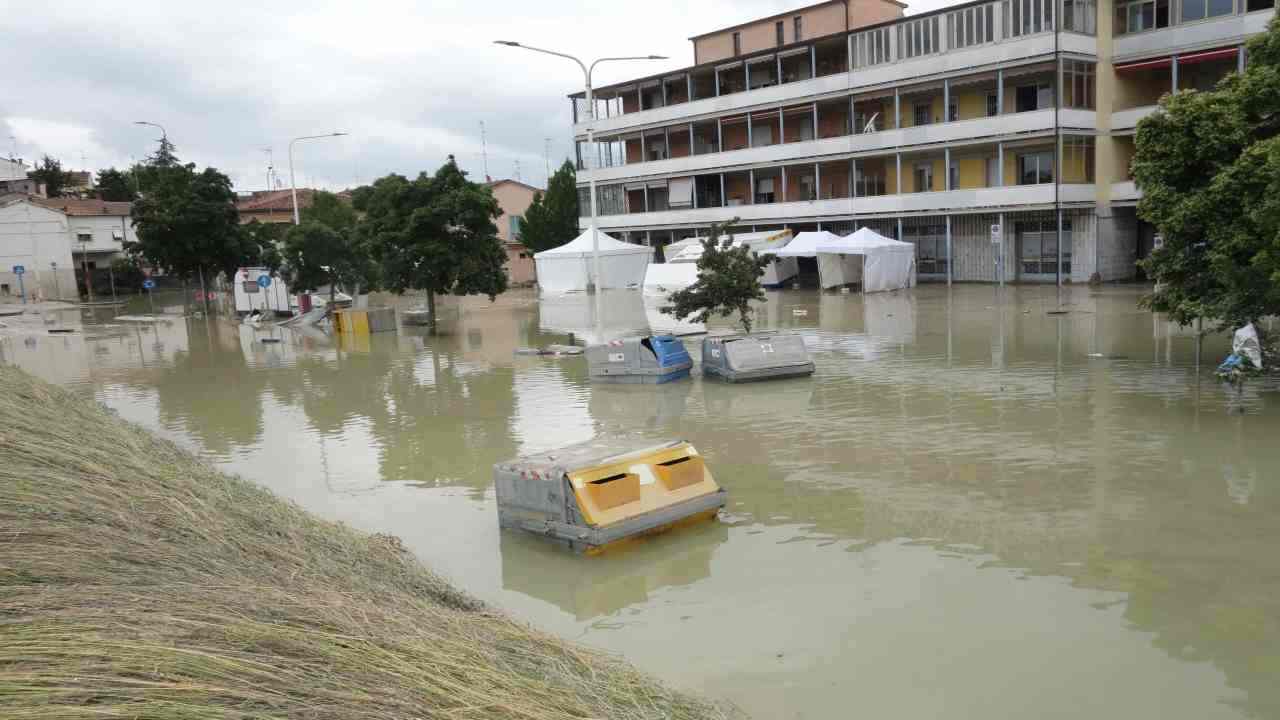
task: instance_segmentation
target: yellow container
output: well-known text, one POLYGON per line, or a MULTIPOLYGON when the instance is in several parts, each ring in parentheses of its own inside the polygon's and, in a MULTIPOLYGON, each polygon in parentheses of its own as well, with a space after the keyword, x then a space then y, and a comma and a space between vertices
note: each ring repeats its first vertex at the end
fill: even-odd
POLYGON ((674 491, 703 481, 706 473, 703 459, 699 456, 693 455, 686 455, 654 464, 654 472, 667 491, 674 491))

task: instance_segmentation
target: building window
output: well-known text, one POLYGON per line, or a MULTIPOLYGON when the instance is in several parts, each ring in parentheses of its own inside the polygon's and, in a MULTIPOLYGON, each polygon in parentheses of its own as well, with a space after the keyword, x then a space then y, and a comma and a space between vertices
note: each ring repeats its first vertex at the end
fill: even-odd
POLYGON ((1115 34, 1119 35, 1136 33, 1156 29, 1168 27, 1170 23, 1170 0, 1138 0, 1137 2, 1121 3, 1116 4, 1115 34))
POLYGON ((1062 183, 1080 183, 1087 184, 1095 182, 1095 140, 1093 136, 1065 135, 1063 142, 1062 183))
POLYGON ((855 184, 855 192, 858 197, 881 196, 886 194, 885 183, 885 178, 883 174, 871 175, 866 175, 861 168, 858 168, 855 184))
POLYGON ((754 200, 755 204, 768 204, 775 202, 775 182, 773 178, 757 178, 754 200))
POLYGON ((1093 63, 1073 60, 1065 60, 1063 66, 1063 107, 1070 108, 1091 110, 1095 108, 1095 68, 1093 63))
POLYGON ((1006 37, 1015 37, 1053 30, 1054 7, 1054 0, 1003 0, 1002 6, 1003 24, 1006 37))
POLYGON ((509 217, 509 232, 508 237, 510 242, 517 242, 520 240, 523 217, 513 215, 509 217))
POLYGON ((898 26, 899 51, 898 55, 899 59, 908 59, 934 53, 940 51, 939 34, 939 16, 932 16, 904 23, 898 26))
MULTIPOLYGON (((1042 221, 1023 221, 1015 223, 1015 230, 1020 274, 1025 275, 1037 275, 1047 277, 1057 276, 1058 256, 1058 231, 1056 219, 1047 218, 1042 221)), ((1072 241, 1070 220, 1064 216, 1062 223, 1062 274, 1069 275, 1071 271, 1071 253, 1072 241)))
POLYGON ((778 21, 775 23, 776 43, 777 46, 781 46, 785 44, 785 40, 784 29, 785 25, 783 21, 778 21))
POLYGON ((960 183, 959 178, 959 161, 953 159, 950 165, 948 177, 949 184, 947 189, 954 190, 958 188, 960 183))
POLYGON ((741 54, 741 38, 739 32, 732 33, 733 55, 737 56, 741 54))
POLYGON ((1096 35, 1096 17, 1097 11, 1096 0, 1063 0, 1063 28, 1069 31, 1089 35, 1096 35))
POLYGON ((1054 183, 1053 158, 1053 150, 1043 150, 1019 155, 1019 184, 1026 185, 1054 183))
POLYGON ((1047 81, 1035 84, 1016 87, 1015 96, 1015 112, 1024 112, 1048 109, 1052 106, 1052 87, 1047 81))
POLYGON ((916 247, 917 261, 917 272, 921 275, 945 276, 947 272, 946 233, 946 225, 936 225, 907 226, 903 228, 904 241, 913 243, 916 247))
POLYGON ((921 126, 930 124, 932 117, 932 102, 914 103, 913 110, 913 126, 921 126))
POLYGON ((124 238, 124 234, 123 230, 115 230, 113 229, 111 233, 113 240, 119 242, 123 242, 124 238))
POLYGON ((915 188, 915 192, 928 192, 932 190, 933 180, 933 162, 917 164, 914 169, 915 188))
POLYGON ((952 12, 946 16, 947 24, 948 48, 953 49, 983 44, 994 40, 994 4, 986 4, 952 12))
POLYGON ((948 110, 948 122, 956 122, 958 119, 958 100, 954 95, 949 99, 948 110))
POLYGON ((1271 9, 1276 7, 1276 0, 1246 0, 1246 12, 1252 12, 1271 9))
POLYGON ((1186 22, 1232 14, 1234 10, 1234 0, 1182 0, 1181 22, 1186 22))
POLYGON ((793 41, 797 42, 801 40, 803 36, 802 25, 802 16, 797 16, 793 18, 794 32, 794 36, 793 41))
POLYGON ((92 233, 83 232, 79 232, 77 235, 77 242, 83 244, 87 244, 92 242, 93 238, 92 233))
POLYGON ((993 117, 999 114, 1000 110, 999 105, 999 97, 998 93, 989 93, 986 97, 986 115, 989 117, 993 117))
POLYGON ((854 37, 854 64, 855 68, 869 67, 889 61, 889 28, 885 27, 860 33, 854 37))

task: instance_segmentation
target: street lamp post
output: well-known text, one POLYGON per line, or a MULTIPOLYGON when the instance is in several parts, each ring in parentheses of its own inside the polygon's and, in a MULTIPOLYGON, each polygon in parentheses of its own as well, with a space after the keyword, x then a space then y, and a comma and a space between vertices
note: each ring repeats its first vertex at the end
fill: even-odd
POLYGON ((529 46, 513 41, 497 40, 495 44, 518 48, 569 59, 577 63, 584 73, 586 103, 588 116, 587 139, 589 150, 587 161, 588 169, 592 171, 589 177, 590 211, 590 228, 592 232, 592 285, 597 293, 600 289, 598 285, 601 276, 597 222, 596 176, 591 155, 594 150, 594 135, 595 113, 592 85, 592 74, 596 66, 602 62, 628 60, 666 60, 666 56, 655 55, 600 58, 587 65, 576 57, 563 53, 529 46))
POLYGON ((335 132, 320 135, 306 136, 298 137, 290 141, 288 150, 289 156, 289 165, 291 189, 293 213, 293 220, 295 225, 300 224, 300 217, 297 199, 293 159, 293 148, 295 143, 305 140, 318 139, 344 136, 349 133, 344 132, 335 132))
POLYGON ((162 134, 162 139, 167 142, 167 133, 164 127, 157 123, 146 121, 135 121, 133 124, 143 126, 150 126, 155 127, 161 130, 162 134))

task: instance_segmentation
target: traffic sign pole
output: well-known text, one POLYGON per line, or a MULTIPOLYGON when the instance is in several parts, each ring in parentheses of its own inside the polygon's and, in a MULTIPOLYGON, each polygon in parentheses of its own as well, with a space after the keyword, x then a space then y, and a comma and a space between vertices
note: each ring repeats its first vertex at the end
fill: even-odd
POLYGON ((143 287, 147 292, 151 310, 151 314, 154 319, 156 315, 154 303, 153 289, 155 285, 154 280, 148 277, 143 283, 143 287))
POLYGON ((25 294, 24 278, 23 277, 25 273, 25 267, 22 265, 15 265, 13 268, 13 272, 18 278, 20 290, 20 295, 23 305, 27 302, 25 294))

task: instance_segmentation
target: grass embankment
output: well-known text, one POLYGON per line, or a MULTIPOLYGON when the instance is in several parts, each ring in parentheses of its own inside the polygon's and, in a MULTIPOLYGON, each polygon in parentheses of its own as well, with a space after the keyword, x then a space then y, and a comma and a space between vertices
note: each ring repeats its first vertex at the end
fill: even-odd
POLYGON ((248 482, 222 474, 173 445, 115 417, 98 405, 10 368, 0 367, 0 718, 563 718, 720 718, 723 712, 705 702, 672 692, 618 659, 571 645, 517 623, 486 607, 422 567, 391 538, 365 535, 310 515, 248 482))

